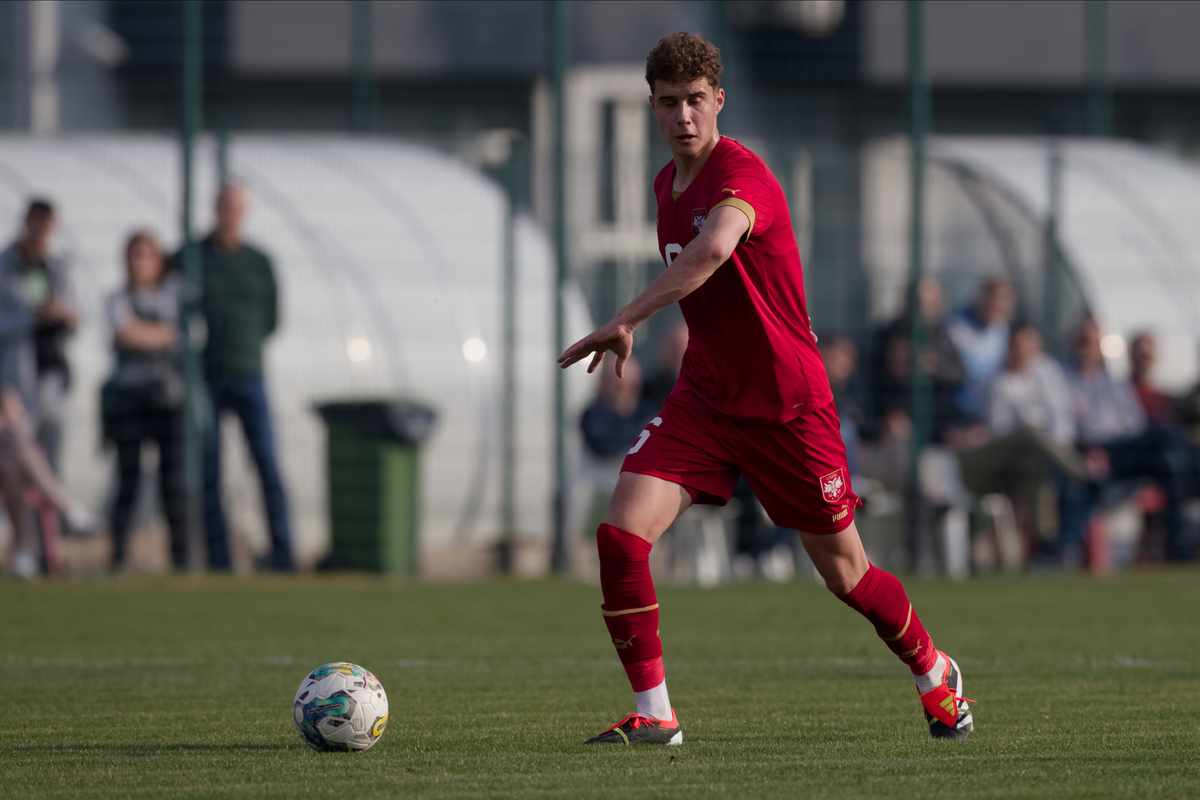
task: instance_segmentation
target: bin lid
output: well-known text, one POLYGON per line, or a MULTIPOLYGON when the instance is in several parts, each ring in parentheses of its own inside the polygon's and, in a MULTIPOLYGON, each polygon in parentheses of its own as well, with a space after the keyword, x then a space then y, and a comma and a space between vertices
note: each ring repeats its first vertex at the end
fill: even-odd
POLYGON ((326 425, 349 429, 361 435, 373 438, 384 438, 401 444, 420 445, 432 431, 437 415, 435 410, 421 403, 400 399, 363 400, 317 403, 314 407, 324 420, 326 425))

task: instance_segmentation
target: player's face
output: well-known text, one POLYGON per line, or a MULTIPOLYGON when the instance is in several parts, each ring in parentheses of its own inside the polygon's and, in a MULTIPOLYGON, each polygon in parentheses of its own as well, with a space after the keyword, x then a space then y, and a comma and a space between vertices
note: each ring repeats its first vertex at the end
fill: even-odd
POLYGON ((24 242, 26 254, 31 257, 39 260, 44 258, 49 248, 49 240, 54 228, 54 216, 47 214, 33 214, 28 217, 25 223, 25 229, 24 242))
POLYGON ((233 233, 239 232, 245 215, 246 207, 246 199, 244 191, 240 187, 233 185, 222 187, 217 200, 216 211, 218 226, 221 230, 233 233))
POLYGON ((662 81, 656 81, 650 103, 663 135, 674 155, 689 158, 696 158, 717 139, 716 128, 717 116, 724 105, 724 89, 714 90, 707 78, 699 78, 688 83, 668 84, 662 81))

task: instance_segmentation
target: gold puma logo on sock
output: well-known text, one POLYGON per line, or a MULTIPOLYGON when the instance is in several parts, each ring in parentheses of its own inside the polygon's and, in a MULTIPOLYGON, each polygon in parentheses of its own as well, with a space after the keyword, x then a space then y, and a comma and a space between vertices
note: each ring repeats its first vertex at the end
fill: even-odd
POLYGON ((627 640, 622 640, 616 637, 612 641, 617 650, 631 649, 633 640, 637 637, 634 635, 627 640))
POLYGON ((915 648, 909 651, 904 652, 899 654, 899 657, 902 659, 910 658, 916 655, 921 649, 922 644, 922 640, 918 640, 915 648))

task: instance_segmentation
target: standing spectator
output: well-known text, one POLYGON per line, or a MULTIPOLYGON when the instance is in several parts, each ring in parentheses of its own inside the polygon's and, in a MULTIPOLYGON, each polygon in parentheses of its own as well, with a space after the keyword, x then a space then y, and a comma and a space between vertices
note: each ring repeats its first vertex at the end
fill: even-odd
POLYGON ((113 571, 119 569, 124 561, 127 537, 141 472, 141 452, 143 441, 154 441, 158 445, 160 494, 170 533, 171 558, 175 570, 184 570, 188 567, 187 506, 183 471, 184 381, 178 365, 179 329, 182 283, 177 273, 168 270, 156 239, 145 231, 130 236, 125 251, 127 285, 111 297, 107 306, 116 352, 116 371, 105 388, 102 402, 105 434, 117 447, 118 489, 111 519, 113 571))
POLYGON ((210 568, 227 571, 230 567, 227 525, 221 501, 220 448, 220 419, 226 411, 238 415, 260 477, 271 539, 270 568, 287 572, 294 568, 286 497, 279 467, 263 375, 263 343, 278 327, 278 302, 276 282, 270 258, 242 240, 242 227, 247 207, 246 191, 237 184, 226 184, 220 188, 216 205, 217 227, 200 245, 203 268, 203 310, 209 334, 204 354, 204 368, 215 414, 204 459, 205 521, 210 568))
POLYGON ((1152 374, 1156 360, 1157 344, 1153 332, 1143 331, 1132 338, 1130 345, 1131 384, 1150 424, 1155 425, 1169 425, 1177 421, 1172 398, 1155 387, 1152 382, 1152 374))
POLYGON ((1166 496, 1167 557, 1173 561, 1194 557, 1194 528, 1183 511, 1192 487, 1192 458, 1183 436, 1171 427, 1149 425, 1146 414, 1131 384, 1115 381, 1107 371, 1101 347, 1101 336, 1098 324, 1089 317, 1080 324, 1074 340, 1073 361, 1068 370, 1073 412, 1078 423, 1080 444, 1086 451, 1093 474, 1100 480, 1120 480, 1132 478, 1151 478, 1162 488, 1166 496))
POLYGON ((66 266, 63 261, 49 254, 49 243, 55 227, 55 212, 47 200, 35 199, 28 206, 20 235, 0 256, 0 280, 5 284, 0 290, 0 348, 6 351, 0 369, 10 375, 10 384, 17 388, 25 408, 32 413, 38 438, 52 466, 57 467, 68 377, 64 345, 66 337, 78 327, 79 316, 72 304, 66 266))
POLYGON ((990 380, 999 372, 1005 361, 1009 345, 1009 327, 1015 305, 1015 296, 1011 283, 1005 279, 997 277, 984 282, 973 305, 959 312, 947 327, 947 331, 957 350, 966 372, 964 385, 958 396, 960 409, 968 415, 979 414, 983 403, 983 395, 990 380))

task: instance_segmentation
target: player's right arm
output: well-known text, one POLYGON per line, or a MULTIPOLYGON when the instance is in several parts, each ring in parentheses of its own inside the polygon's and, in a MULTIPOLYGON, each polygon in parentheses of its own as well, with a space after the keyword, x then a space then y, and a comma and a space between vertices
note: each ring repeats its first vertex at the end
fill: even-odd
POLYGON ((611 321, 588 336, 572 345, 558 358, 563 369, 593 354, 588 373, 593 372, 598 367, 607 351, 612 351, 617 358, 616 371, 619 377, 623 377, 623 367, 632 350, 633 332, 653 314, 685 297, 703 285, 720 266, 728 261, 734 250, 750 229, 751 221, 745 212, 734 206, 723 206, 714 210, 707 219, 702 230, 680 253, 645 291, 619 312, 611 321))

